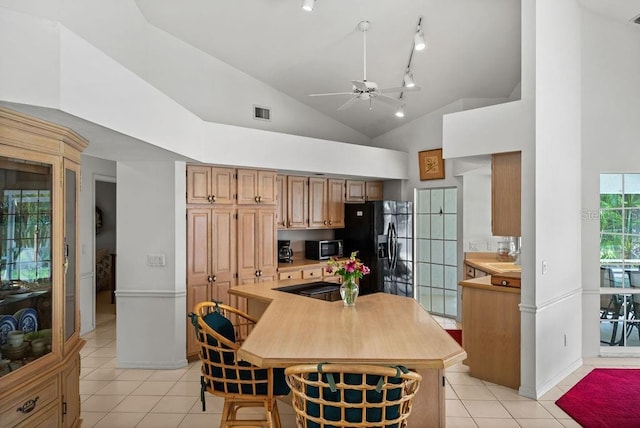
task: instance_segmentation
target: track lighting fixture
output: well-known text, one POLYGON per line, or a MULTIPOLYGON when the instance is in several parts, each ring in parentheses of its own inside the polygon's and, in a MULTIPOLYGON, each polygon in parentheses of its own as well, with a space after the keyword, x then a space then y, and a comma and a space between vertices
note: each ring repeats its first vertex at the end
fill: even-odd
POLYGON ((424 50, 426 47, 426 43, 423 31, 422 30, 421 25, 422 17, 420 17, 418 23, 418 24, 415 35, 414 36, 414 49, 418 51, 424 50))
POLYGON ((404 116, 404 104, 398 108, 395 113, 395 116, 399 118, 403 118, 404 116))
POLYGON ((407 70, 405 74, 404 73, 403 82, 405 87, 410 88, 411 88, 415 87, 415 83, 412 72, 408 69, 407 70))
POLYGON ((302 6, 301 4, 302 9, 309 12, 313 10, 315 4, 315 0, 302 0, 302 6))

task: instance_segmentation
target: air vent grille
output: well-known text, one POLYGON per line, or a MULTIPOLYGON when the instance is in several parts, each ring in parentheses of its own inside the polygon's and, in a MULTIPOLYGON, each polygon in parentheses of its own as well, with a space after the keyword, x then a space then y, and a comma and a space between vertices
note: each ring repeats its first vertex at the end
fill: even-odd
POLYGON ((270 118, 271 112, 270 108, 259 106, 254 105, 254 119, 270 121, 271 120, 270 118))
POLYGON ((636 17, 632 19, 632 22, 636 24, 640 24, 640 15, 637 15, 636 17))

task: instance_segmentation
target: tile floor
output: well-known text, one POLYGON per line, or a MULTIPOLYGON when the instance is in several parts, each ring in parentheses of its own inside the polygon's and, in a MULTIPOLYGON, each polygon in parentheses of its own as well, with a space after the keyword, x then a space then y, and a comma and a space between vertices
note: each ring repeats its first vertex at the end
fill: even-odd
MULTIPOLYGON (((187 368, 176 370, 140 370, 116 368, 115 316, 102 313, 98 318, 97 329, 83 337, 88 341, 81 352, 82 362, 80 385, 83 427, 150 427, 159 428, 168 427, 209 428, 218 426, 221 417, 222 399, 207 395, 207 411, 202 413, 199 398, 199 363, 192 363, 187 368)), ((519 396, 515 390, 482 381, 469 376, 467 367, 460 364, 447 370, 446 401, 447 427, 488 427, 492 428, 511 427, 578 427, 580 426, 554 404, 559 397, 598 364, 607 367, 640 366, 638 359, 593 359, 561 382, 538 401, 519 396)), ((278 405, 284 428, 294 428, 295 424, 292 407, 280 401, 278 405)), ((444 328, 456 328, 455 321, 436 317, 444 328)))

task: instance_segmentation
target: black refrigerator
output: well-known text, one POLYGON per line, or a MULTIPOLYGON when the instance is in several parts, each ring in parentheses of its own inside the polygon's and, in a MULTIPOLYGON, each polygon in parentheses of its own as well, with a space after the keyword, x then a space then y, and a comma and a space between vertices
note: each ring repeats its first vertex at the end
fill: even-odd
POLYGON ((413 298, 413 238, 413 211, 412 202, 406 201, 372 201, 358 204, 345 204, 345 229, 336 230, 336 238, 344 240, 344 256, 348 257, 352 251, 358 251, 358 258, 371 269, 371 273, 360 280, 360 294, 368 294, 378 292, 384 292, 413 298))

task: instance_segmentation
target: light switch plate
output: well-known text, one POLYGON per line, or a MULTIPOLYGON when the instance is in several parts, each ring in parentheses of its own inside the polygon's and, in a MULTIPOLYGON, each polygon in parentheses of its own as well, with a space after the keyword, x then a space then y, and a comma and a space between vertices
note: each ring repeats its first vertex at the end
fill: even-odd
POLYGON ((163 254, 148 254, 147 257, 147 265, 153 267, 164 267, 166 264, 165 259, 165 255, 163 254))

